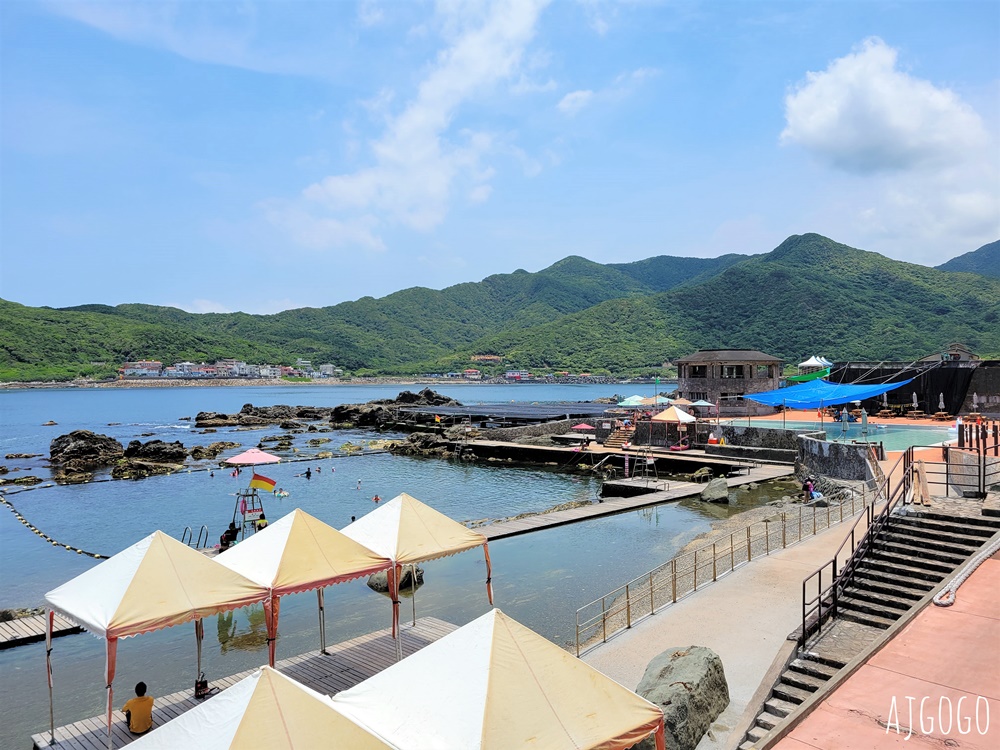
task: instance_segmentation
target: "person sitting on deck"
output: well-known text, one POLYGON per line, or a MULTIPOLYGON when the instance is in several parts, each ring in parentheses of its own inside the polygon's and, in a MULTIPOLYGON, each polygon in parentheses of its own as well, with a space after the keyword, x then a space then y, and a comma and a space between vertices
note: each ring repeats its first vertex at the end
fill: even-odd
POLYGON ((154 697, 146 695, 147 687, 145 683, 141 681, 135 687, 136 697, 129 699, 124 705, 122 710, 125 715, 127 727, 132 734, 144 734, 153 727, 152 712, 154 697))
POLYGON ((220 550, 224 551, 234 544, 237 540, 238 532, 235 522, 231 522, 228 529, 224 531, 220 538, 220 550))
POLYGON ((268 522, 263 511, 262 511, 258 520, 257 520, 255 525, 256 531, 260 531, 264 529, 268 524, 268 522))

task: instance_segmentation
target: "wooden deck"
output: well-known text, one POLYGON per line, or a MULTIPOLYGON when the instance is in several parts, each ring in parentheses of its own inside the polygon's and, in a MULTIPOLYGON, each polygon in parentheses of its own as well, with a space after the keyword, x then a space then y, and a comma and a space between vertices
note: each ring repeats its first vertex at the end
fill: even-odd
MULTIPOLYGON (((276 667, 285 675, 323 694, 333 694, 353 686, 396 663, 394 642, 388 629, 328 647, 328 656, 314 651, 278 661, 276 667)), ((106 716, 100 715, 55 729, 56 745, 49 745, 49 731, 32 735, 33 749, 40 750, 55 747, 65 750, 107 750, 106 716)), ((406 657, 455 630, 456 626, 435 618, 419 618, 416 625, 402 624, 401 629, 403 653, 406 657)), ((193 698, 193 687, 167 696, 156 696, 153 713, 154 727, 162 725, 201 703, 193 698)), ((136 738, 127 731, 123 714, 116 710, 113 715, 112 735, 114 747, 119 748, 131 743, 136 738)), ((225 689, 251 674, 253 669, 221 679, 212 681, 210 685, 225 689)), ((122 705, 128 696, 120 698, 121 690, 114 700, 122 705)))
MULTIPOLYGON (((0 650, 17 646, 32 642, 45 640, 46 622, 46 616, 41 614, 0 622, 0 650)), ((54 619, 54 626, 53 637, 57 637, 82 632, 82 628, 73 621, 56 612, 54 619)))
MULTIPOLYGON (((627 497, 608 498, 599 503, 564 510, 535 514, 509 521, 491 524, 477 528, 476 531, 485 535, 489 541, 562 525, 615 514, 674 501, 699 494, 705 487, 704 483, 635 478, 614 481, 634 488, 649 488, 649 493, 627 497)), ((794 474, 794 468, 786 465, 764 465, 749 469, 748 474, 735 477, 729 477, 727 481, 730 487, 773 479, 794 474)))

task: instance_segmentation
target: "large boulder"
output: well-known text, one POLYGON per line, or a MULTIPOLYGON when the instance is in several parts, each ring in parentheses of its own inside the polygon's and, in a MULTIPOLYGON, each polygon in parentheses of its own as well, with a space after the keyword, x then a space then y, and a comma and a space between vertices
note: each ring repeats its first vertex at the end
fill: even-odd
POLYGON ((132 440, 124 451, 124 458, 159 463, 183 464, 187 457, 188 453, 184 445, 178 441, 168 443, 161 440, 152 440, 146 443, 142 443, 137 440, 132 440))
MULTIPOLYGON (((663 710, 665 719, 666 747, 670 750, 694 750, 713 722, 730 703, 728 688, 721 660, 717 654, 707 647, 691 646, 682 648, 673 648, 663 652, 650 661, 635 692, 663 710)), ((650 737, 635 746, 637 750, 655 750, 654 739, 650 737)))
POLYGON ((88 472, 93 469, 111 465, 123 457, 124 451, 123 446, 116 440, 106 435, 98 434, 88 430, 79 430, 53 438, 50 444, 50 461, 56 468, 57 472, 68 473, 88 472))
POLYGON ((709 502, 725 503, 728 502, 729 492, 727 480, 723 477, 713 479, 707 483, 700 495, 701 500, 709 502))
MULTIPOLYGON (((373 590, 378 592, 387 593, 389 588, 388 585, 388 575, 386 571, 378 571, 370 576, 367 581, 367 585, 373 590)), ((400 577, 400 591, 405 592, 410 590, 412 586, 412 578, 410 566, 403 566, 400 577)), ((416 583, 417 587, 421 586, 424 581, 424 570, 418 566, 416 568, 416 583)))

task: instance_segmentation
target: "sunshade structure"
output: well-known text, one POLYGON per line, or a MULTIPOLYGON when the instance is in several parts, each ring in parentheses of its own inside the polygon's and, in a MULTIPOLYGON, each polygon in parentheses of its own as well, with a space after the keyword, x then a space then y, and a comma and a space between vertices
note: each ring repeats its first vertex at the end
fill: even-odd
POLYGON ((389 568, 391 560, 377 554, 301 509, 296 509, 239 544, 218 555, 216 561, 221 565, 244 576, 269 590, 270 598, 265 604, 268 634, 268 655, 270 666, 274 665, 281 596, 316 589, 319 607, 321 652, 325 652, 325 612, 323 587, 350 580, 389 568))
POLYGON ((266 452, 256 448, 253 448, 230 458, 224 460, 224 463, 235 466, 252 466, 276 463, 280 462, 280 457, 266 452))
POLYGON ((681 405, 685 406, 693 404, 691 401, 685 398, 681 397, 682 398, 673 399, 671 403, 675 405, 681 405))
POLYGON ((401 750, 503 750, 532 747, 550 750, 626 749, 655 732, 657 750, 665 750, 662 710, 524 626, 495 609, 369 679, 331 698, 333 705, 357 723, 401 750))
POLYGON ((697 421, 695 417, 674 406, 672 406, 654 416, 650 419, 655 422, 671 422, 684 424, 697 421))
MULTIPOLYGON (((489 601, 492 606, 491 566, 486 536, 472 530, 407 494, 403 493, 344 528, 342 533, 381 556, 391 560, 388 579, 390 596, 393 607, 392 627, 393 637, 397 636, 399 617, 399 578, 403 566, 449 556, 479 546, 483 546, 487 571, 486 587, 489 601)), ((397 655, 401 656, 400 645, 397 640, 397 655)))
POLYGON ((595 429, 595 427, 591 425, 584 423, 580 423, 572 427, 573 430, 586 431, 595 429))
POLYGON ((52 677, 51 658, 52 610, 57 611, 75 620, 83 627, 106 640, 106 668, 108 740, 110 747, 117 640, 195 620, 197 634, 201 618, 265 600, 269 597, 268 589, 233 571, 161 532, 157 531, 142 540, 46 594, 45 598, 50 608, 46 641, 50 696, 50 722, 54 728, 51 706, 52 677))
POLYGON ((716 407, 717 405, 713 403, 709 402, 705 400, 698 400, 691 403, 690 406, 699 407, 716 407))
POLYGON ((785 388, 765 392, 744 394, 744 398, 764 404, 774 406, 783 405, 790 408, 808 409, 872 398, 910 383, 912 379, 892 383, 859 385, 849 384, 837 384, 821 379, 785 388))
POLYGON ((809 368, 818 368, 820 369, 832 367, 833 363, 825 358, 814 355, 805 361, 798 364, 799 369, 809 368))
POLYGON ((786 380, 792 383, 797 383, 806 382, 829 376, 831 371, 831 368, 824 368, 811 372, 787 377, 786 380))
POLYGON ((311 750, 324 747, 357 750, 391 750, 392 746, 374 736, 341 714, 333 707, 329 698, 265 666, 226 690, 136 740, 129 746, 141 750, 176 750, 180 748, 197 748, 203 750, 311 750))
POLYGON ((634 395, 625 399, 617 404, 619 406, 632 407, 643 406, 643 397, 639 395, 634 395))
POLYGON ((657 405, 668 404, 672 403, 671 399, 663 396, 657 395, 658 396, 643 398, 641 402, 642 405, 657 405))

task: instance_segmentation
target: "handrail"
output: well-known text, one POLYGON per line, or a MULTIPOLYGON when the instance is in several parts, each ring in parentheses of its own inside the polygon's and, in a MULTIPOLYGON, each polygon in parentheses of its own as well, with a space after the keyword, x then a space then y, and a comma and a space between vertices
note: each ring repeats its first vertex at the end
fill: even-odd
POLYGON ((186 526, 182 533, 181 542, 189 547, 193 538, 193 531, 190 526, 186 526))
POLYGON ((800 647, 804 647, 813 631, 821 634, 823 622, 832 614, 836 615, 840 597, 853 574, 871 548, 874 540, 888 521, 890 515, 901 499, 907 502, 906 498, 912 498, 912 481, 913 447, 908 447, 889 471, 890 478, 902 461, 902 479, 888 497, 884 507, 876 517, 873 513, 873 506, 866 506, 865 518, 867 527, 860 540, 855 541, 855 532, 861 517, 856 521, 849 535, 839 547, 833 558, 804 579, 802 587, 802 625, 800 647), (849 540, 853 552, 838 572, 837 560, 849 540), (806 599, 809 583, 817 578, 817 595, 811 599, 806 599), (823 573, 827 567, 831 568, 832 576, 830 584, 825 590, 822 585, 823 573), (809 621, 815 614, 815 621, 809 621))
POLYGON ((857 512, 859 499, 863 508, 870 505, 867 487, 863 487, 860 493, 848 488, 827 495, 828 500, 842 500, 839 506, 829 502, 824 509, 818 506, 801 506, 795 511, 784 512, 746 526, 743 530, 731 533, 728 540, 723 536, 694 550, 677 556, 578 609, 576 615, 576 653, 595 639, 606 642, 613 633, 632 626, 639 617, 651 615, 757 557, 769 555, 772 550, 782 549, 848 518, 857 512), (638 617, 633 614, 634 608, 639 611, 638 617))
POLYGON ((200 530, 195 548, 199 549, 206 545, 207 548, 209 541, 210 537, 207 525, 202 525, 200 530), (204 537, 204 543, 203 540, 203 535, 204 537))

